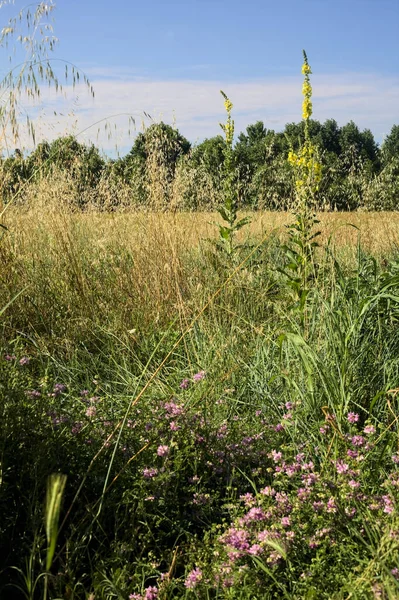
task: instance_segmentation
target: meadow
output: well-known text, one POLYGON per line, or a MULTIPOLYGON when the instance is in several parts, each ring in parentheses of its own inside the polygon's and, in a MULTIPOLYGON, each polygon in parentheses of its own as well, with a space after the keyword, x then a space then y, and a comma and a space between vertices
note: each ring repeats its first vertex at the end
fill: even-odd
POLYGON ((218 215, 202 213, 75 214, 50 205, 28 211, 10 208, 3 220, 8 229, 0 243, 0 303, 2 307, 0 379, 2 403, 0 504, 3 517, 0 528, 2 598, 140 599, 397 598, 399 594, 398 450, 399 302, 398 213, 320 213, 321 238, 303 320, 283 271, 290 213, 252 213, 251 224, 238 233, 241 244, 232 260, 216 247, 218 215), (59 501, 59 513, 48 505, 51 492, 59 501), (49 479, 52 474, 63 474, 67 479, 49 479))
MULTIPOLYGON (((171 127, 155 126, 140 137, 130 160, 104 165, 91 147, 79 158, 74 137, 42 144, 26 159, 20 151, 1 163, 0 226, 0 597, 6 600, 140 600, 395 599, 399 597, 399 438, 398 415, 399 371, 399 295, 398 212, 370 212, 370 208, 397 208, 397 155, 393 137, 388 161, 379 173, 377 145, 369 143, 376 164, 361 155, 369 136, 365 130, 355 163, 340 149, 326 171, 321 147, 312 133, 311 70, 304 51, 302 121, 296 145, 281 133, 280 171, 273 162, 257 173, 260 188, 238 177, 232 101, 222 92, 227 118, 209 156, 204 150, 195 169, 183 170, 178 143, 190 149, 171 127), (239 212, 249 206, 280 208, 273 212, 239 212), (205 167, 207 156, 215 157, 214 181, 205 167), (358 212, 314 212, 343 205, 358 212)), ((19 78, 4 80, 12 92, 5 116, 15 138, 18 128, 18 100, 23 86, 39 98, 35 67, 44 81, 59 88, 52 68, 41 68, 42 47, 34 36, 17 38, 35 60, 24 64, 19 78)), ((27 24, 34 32, 52 7, 41 3, 27 24)), ((276 142, 273 131, 261 145, 268 157, 276 142)), ((327 128, 343 139, 354 127, 338 129, 331 121, 327 128)), ((1 34, 2 41, 15 33, 14 21, 1 34)))

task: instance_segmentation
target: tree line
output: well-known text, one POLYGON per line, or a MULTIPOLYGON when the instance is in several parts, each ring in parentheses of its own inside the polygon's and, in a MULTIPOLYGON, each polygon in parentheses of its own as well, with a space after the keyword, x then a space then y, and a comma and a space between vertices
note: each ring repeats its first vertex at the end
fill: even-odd
MULTIPOLYGON (((175 128, 161 122, 152 125, 137 135, 130 151, 124 157, 113 159, 103 157, 96 146, 80 143, 72 136, 61 137, 52 142, 42 142, 26 157, 17 149, 12 156, 1 160, 1 186, 3 201, 8 202, 16 196, 22 201, 27 187, 45 179, 50 182, 56 176, 66 176, 73 186, 75 205, 84 210, 89 198, 100 197, 105 182, 114 195, 111 208, 116 209, 121 201, 118 195, 124 189, 124 205, 129 204, 133 207, 178 208, 191 210, 216 208, 220 201, 223 188, 222 166, 226 149, 224 138, 219 134, 194 146, 175 128)), ((399 125, 394 125, 380 146, 369 129, 362 130, 352 121, 341 127, 332 118, 322 123, 316 120, 309 120, 310 137, 318 152, 323 171, 323 175, 317 195, 318 208, 328 210, 354 210, 360 208, 375 210, 399 210, 399 125)), ((299 149, 304 139, 304 123, 288 123, 283 132, 276 132, 266 127, 261 120, 239 134, 233 147, 233 160, 237 193, 241 208, 281 210, 289 208, 294 200, 294 182, 292 169, 287 160, 288 151, 299 149)))

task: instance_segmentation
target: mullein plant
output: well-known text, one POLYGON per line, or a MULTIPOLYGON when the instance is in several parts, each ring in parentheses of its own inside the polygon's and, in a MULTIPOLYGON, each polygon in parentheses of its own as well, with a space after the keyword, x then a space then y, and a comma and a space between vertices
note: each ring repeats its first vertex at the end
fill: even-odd
POLYGON ((305 306, 315 273, 315 250, 318 246, 316 239, 321 233, 313 230, 319 222, 314 213, 315 201, 322 175, 321 165, 317 157, 317 150, 311 141, 309 131, 309 123, 312 113, 312 89, 310 81, 311 70, 305 50, 303 51, 304 61, 302 68, 304 79, 302 90, 303 97, 302 110, 302 116, 304 123, 304 142, 296 154, 292 147, 288 155, 288 162, 292 167, 295 179, 295 194, 296 200, 294 210, 295 222, 288 226, 289 234, 289 240, 284 249, 288 260, 283 271, 288 280, 288 285, 293 289, 296 299, 295 306, 300 310, 302 325, 305 320, 305 306))
POLYGON ((220 125, 225 135, 225 140, 223 170, 223 196, 224 200, 223 205, 217 210, 225 222, 224 224, 218 224, 220 238, 218 246, 224 250, 230 258, 233 256, 238 247, 234 243, 235 233, 251 221, 248 217, 238 219, 238 193, 235 178, 235 172, 233 156, 234 122, 231 115, 233 104, 224 92, 221 91, 224 101, 227 117, 226 122, 220 125))

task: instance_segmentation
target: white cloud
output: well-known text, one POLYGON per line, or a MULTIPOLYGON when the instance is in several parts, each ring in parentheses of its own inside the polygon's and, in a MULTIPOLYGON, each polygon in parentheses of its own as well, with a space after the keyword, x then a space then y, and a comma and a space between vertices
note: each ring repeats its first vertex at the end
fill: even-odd
MULTIPOLYGON (((301 116, 301 77, 279 77, 238 82, 203 80, 150 80, 127 68, 115 70, 92 68, 90 73, 95 93, 93 100, 81 83, 74 89, 70 86, 65 88, 66 99, 49 90, 43 91, 40 114, 27 103, 27 111, 33 110, 38 140, 45 138, 52 139, 69 131, 76 134, 85 130, 80 136, 82 140, 95 142, 106 151, 112 151, 117 143, 120 149, 131 146, 133 138, 128 136, 128 113, 136 119, 136 127, 140 130, 142 120, 146 111, 153 119, 175 124, 184 135, 193 142, 221 133, 218 123, 224 119, 223 99, 220 94, 221 88, 229 95, 234 105, 233 113, 237 132, 244 130, 248 124, 262 119, 267 127, 280 131, 287 122, 299 121, 301 116), (121 113, 125 116, 110 118, 106 129, 104 119, 121 113)), ((314 118, 323 121, 328 118, 335 118, 341 125, 353 119, 362 128, 370 128, 379 141, 390 131, 392 125, 399 122, 399 78, 368 74, 347 73, 339 75, 316 75, 312 77, 313 90, 314 118)))

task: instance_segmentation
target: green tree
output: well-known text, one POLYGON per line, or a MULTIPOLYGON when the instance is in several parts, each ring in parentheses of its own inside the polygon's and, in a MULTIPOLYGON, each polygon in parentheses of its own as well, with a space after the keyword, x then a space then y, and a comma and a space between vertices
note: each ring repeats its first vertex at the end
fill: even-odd
POLYGON ((382 161, 385 167, 393 158, 399 158, 399 125, 393 125, 393 126, 389 134, 385 138, 382 145, 381 151, 382 157, 382 161))

